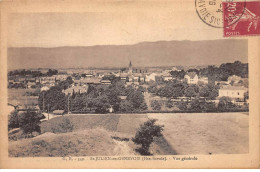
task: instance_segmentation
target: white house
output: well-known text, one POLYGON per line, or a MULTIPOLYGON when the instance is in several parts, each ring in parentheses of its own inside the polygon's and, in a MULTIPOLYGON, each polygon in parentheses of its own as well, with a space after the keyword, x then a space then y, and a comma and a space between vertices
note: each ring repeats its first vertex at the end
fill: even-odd
POLYGON ((229 86, 224 86, 224 87, 219 89, 219 97, 229 97, 233 99, 238 99, 243 100, 244 98, 244 93, 248 91, 248 89, 244 87, 238 87, 227 85, 229 86))
POLYGON ((41 91, 48 91, 50 88, 47 86, 43 86, 41 89, 41 91))
POLYGON ((199 79, 197 74, 195 73, 197 72, 187 72, 188 73, 184 76, 184 80, 185 78, 187 82, 189 84, 197 84, 199 79))
POLYGON ((71 95, 74 93, 72 92, 77 93, 81 93, 79 94, 84 93, 86 93, 88 89, 88 86, 73 86, 75 87, 66 88, 68 89, 61 91, 67 95, 69 94, 71 95))
POLYGON ((172 76, 168 75, 164 75, 163 77, 164 81, 169 81, 173 79, 172 76))
POLYGON ((40 82, 40 83, 44 84, 45 83, 55 83, 56 77, 52 76, 50 77, 41 77, 40 82))
POLYGON ((151 73, 150 75, 146 75, 146 80, 147 82, 151 81, 155 81, 155 77, 158 75, 155 73, 151 73))
POLYGON ((101 84, 106 85, 110 85, 111 83, 111 81, 109 80, 101 80, 101 82, 100 80, 101 84))
POLYGON ((206 84, 208 84, 208 77, 202 77, 197 80, 200 82, 206 84))

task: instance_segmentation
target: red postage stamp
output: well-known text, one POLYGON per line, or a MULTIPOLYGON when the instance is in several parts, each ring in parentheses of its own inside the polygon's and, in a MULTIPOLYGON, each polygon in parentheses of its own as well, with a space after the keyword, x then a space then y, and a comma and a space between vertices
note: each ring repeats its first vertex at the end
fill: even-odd
POLYGON ((241 1, 237 2, 231 1, 233 2, 223 2, 223 20, 224 28, 223 26, 224 32, 224 37, 240 36, 247 35, 260 35, 260 1, 241 1))

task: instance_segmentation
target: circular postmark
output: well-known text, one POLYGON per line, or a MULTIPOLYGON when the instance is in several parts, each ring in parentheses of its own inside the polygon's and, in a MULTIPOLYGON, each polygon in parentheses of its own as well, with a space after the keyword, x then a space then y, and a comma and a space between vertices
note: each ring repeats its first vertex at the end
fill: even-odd
POLYGON ((229 26, 239 21, 243 14, 245 9, 245 5, 246 5, 245 1, 229 0, 221 1, 223 0, 195 0, 195 5, 196 11, 201 20, 208 25, 217 28, 221 28, 229 26))

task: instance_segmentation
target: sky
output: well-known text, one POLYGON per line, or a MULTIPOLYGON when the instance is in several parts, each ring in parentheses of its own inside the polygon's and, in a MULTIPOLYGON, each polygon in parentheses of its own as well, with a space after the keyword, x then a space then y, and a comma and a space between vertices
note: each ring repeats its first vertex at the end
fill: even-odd
MULTIPOLYGON (((131 59, 136 66, 177 65, 196 65, 219 64, 223 62, 232 62, 236 59, 247 63, 247 41, 242 39, 238 40, 223 38, 223 30, 218 28, 214 28, 207 25, 198 17, 194 4, 189 1, 150 1, 150 3, 146 3, 142 1, 128 1, 126 4, 119 1, 108 2, 101 5, 84 6, 82 11, 77 8, 77 12, 71 12, 69 8, 59 7, 63 10, 68 12, 56 12, 51 8, 52 12, 36 10, 37 12, 23 12, 11 13, 8 17, 8 34, 7 38, 8 52, 8 69, 25 68, 37 68, 41 67, 46 68, 50 67, 55 68, 80 67, 100 67, 104 66, 113 67, 123 66, 128 64, 131 59), (142 47, 136 46, 144 42, 149 42, 142 47), (209 43, 202 40, 216 40, 209 43), (102 50, 94 46, 102 46, 102 50), (167 41, 161 44, 157 41, 167 41)), ((35 9, 28 6, 29 11, 35 9)))
POLYGON ((8 18, 9 22, 8 29, 8 47, 48 47, 71 46, 111 45, 117 45, 134 44, 145 41, 159 41, 164 40, 168 41, 173 40, 200 40, 222 38, 223 33, 221 29, 212 28, 207 25, 198 17, 194 4, 189 1, 150 1, 149 3, 140 1, 131 1, 124 3, 114 1, 110 4, 108 0, 108 3, 102 3, 102 5, 93 6, 92 8, 81 11, 77 9, 78 12, 27 12, 11 13, 8 18))

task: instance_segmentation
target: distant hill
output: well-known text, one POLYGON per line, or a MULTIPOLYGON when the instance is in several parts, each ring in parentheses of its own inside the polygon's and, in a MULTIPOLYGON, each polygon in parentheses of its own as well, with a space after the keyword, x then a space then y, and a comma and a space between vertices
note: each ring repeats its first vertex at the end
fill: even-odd
POLYGON ((144 42, 132 45, 103 45, 80 47, 57 47, 51 48, 29 47, 12 47, 8 48, 8 69, 35 68, 74 68, 81 67, 79 68, 92 67, 124 67, 128 66, 130 59, 135 67, 162 66, 190 66, 213 65, 218 65, 222 63, 231 62, 238 60, 242 62, 247 62, 247 40, 237 40, 227 39, 229 40, 195 41, 168 41, 148 42, 144 42))

